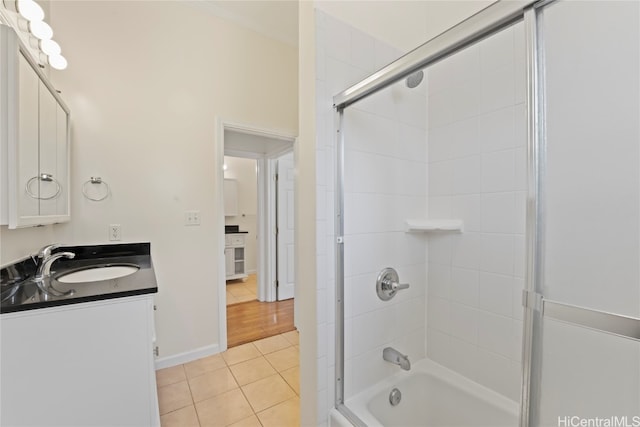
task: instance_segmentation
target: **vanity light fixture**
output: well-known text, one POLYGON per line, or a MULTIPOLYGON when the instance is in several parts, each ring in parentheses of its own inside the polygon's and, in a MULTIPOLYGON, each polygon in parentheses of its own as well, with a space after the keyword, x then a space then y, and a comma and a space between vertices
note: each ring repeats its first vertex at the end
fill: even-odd
POLYGON ((45 15, 43 9, 33 0, 16 0, 15 5, 16 11, 25 19, 29 21, 42 21, 45 15))
POLYGON ((45 13, 41 6, 35 0, 0 0, 0 7, 3 6, 6 10, 14 13, 15 18, 9 17, 9 23, 16 31, 21 32, 27 37, 30 50, 34 54, 41 64, 48 64, 53 68, 59 70, 66 69, 68 64, 66 59, 61 55, 61 48, 59 44, 52 39, 53 35, 53 31, 50 25, 44 21, 45 13))
POLYGON ((41 40, 50 40, 53 36, 53 31, 51 27, 47 23, 43 21, 30 21, 28 25, 29 32, 35 37, 41 40))
POLYGON ((55 55, 49 55, 48 57, 48 61, 49 65, 55 69, 59 70, 63 70, 66 69, 68 64, 66 59, 62 56, 62 55, 59 54, 55 55))

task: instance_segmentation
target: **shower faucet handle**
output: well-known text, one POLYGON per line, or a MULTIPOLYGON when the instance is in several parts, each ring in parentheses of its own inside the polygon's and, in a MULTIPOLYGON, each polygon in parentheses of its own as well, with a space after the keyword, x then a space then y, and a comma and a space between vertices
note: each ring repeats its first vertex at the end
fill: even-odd
POLYGON ((379 274, 376 283, 376 290, 377 294, 382 301, 387 301, 394 297, 399 290, 409 289, 410 285, 408 284, 403 284, 399 283, 399 277, 395 269, 389 267, 382 270, 379 274))

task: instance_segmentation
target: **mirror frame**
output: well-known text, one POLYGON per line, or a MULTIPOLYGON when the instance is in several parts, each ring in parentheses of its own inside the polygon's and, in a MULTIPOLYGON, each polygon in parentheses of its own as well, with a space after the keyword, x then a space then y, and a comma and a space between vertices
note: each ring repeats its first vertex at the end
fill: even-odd
POLYGON ((70 221, 71 198, 70 193, 70 172, 71 168, 70 159, 71 144, 70 131, 70 110, 54 87, 31 56, 28 50, 16 36, 16 44, 15 53, 12 48, 7 54, 8 77, 9 81, 8 88, 8 130, 9 134, 8 153, 8 225, 11 229, 61 223, 70 221), (60 183, 63 191, 67 191, 67 199, 64 214, 24 216, 20 216, 20 196, 22 189, 19 182, 19 119, 18 115, 20 98, 19 87, 19 55, 23 56, 66 114, 66 139, 67 175, 65 181, 60 183))

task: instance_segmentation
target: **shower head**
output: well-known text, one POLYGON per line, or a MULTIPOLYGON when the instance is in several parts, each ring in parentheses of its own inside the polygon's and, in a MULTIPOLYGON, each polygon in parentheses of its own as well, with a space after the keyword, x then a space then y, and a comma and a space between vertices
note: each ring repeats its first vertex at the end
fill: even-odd
POLYGON ((422 81, 424 77, 424 74, 422 70, 420 70, 410 75, 406 78, 406 86, 411 89, 416 88, 422 81))

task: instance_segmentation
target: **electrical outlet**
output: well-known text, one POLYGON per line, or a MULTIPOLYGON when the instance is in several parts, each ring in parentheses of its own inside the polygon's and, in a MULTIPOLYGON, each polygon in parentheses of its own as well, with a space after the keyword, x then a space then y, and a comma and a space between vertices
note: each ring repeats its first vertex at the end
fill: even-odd
POLYGON ((122 237, 121 232, 121 225, 119 224, 110 224, 108 229, 109 235, 109 240, 112 241, 120 241, 122 237))
POLYGON ((198 210, 195 210, 191 211, 185 211, 185 225, 188 226, 199 226, 200 224, 200 211, 198 210))

